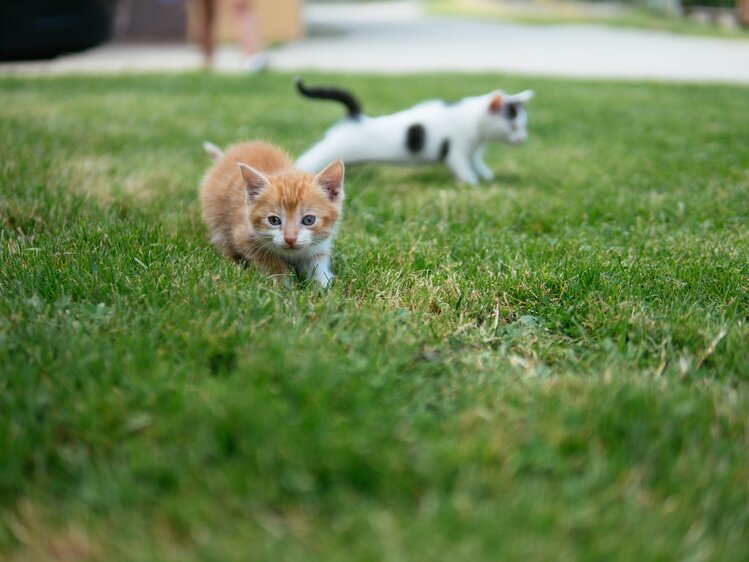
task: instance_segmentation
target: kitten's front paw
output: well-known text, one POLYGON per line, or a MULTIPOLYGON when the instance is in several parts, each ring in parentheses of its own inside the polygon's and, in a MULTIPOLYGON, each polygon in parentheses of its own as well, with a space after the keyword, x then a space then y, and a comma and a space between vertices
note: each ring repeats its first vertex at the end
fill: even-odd
POLYGON ((490 181, 494 180, 495 176, 495 175, 491 170, 487 169, 480 171, 481 178, 485 181, 490 181))
POLYGON ((274 287, 282 287, 289 290, 292 286, 292 278, 290 274, 276 274, 268 277, 270 284, 274 287))
POLYGON ((323 289, 328 289, 332 283, 334 277, 333 273, 328 270, 326 271, 317 271, 315 275, 315 280, 323 289))

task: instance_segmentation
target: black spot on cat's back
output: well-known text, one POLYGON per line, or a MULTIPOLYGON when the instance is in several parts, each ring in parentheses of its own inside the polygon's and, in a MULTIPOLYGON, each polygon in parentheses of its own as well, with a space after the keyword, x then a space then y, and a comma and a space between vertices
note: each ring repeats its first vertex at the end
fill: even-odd
POLYGON ((450 147, 450 139, 445 138, 440 145, 438 160, 442 162, 445 161, 449 153, 450 147))
POLYGON ((406 135, 406 146, 411 153, 419 153, 423 148, 426 141, 426 132, 424 126, 420 124, 414 124, 408 127, 406 135))

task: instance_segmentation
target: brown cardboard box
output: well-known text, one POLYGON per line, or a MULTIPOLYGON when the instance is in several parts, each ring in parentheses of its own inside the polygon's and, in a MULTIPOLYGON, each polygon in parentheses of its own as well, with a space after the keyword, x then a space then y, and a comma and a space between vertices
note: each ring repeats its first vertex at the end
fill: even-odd
MULTIPOLYGON (((260 37, 264 45, 295 40, 303 36, 303 28, 301 14, 302 0, 247 0, 252 2, 252 5, 256 12, 260 37)), ((219 42, 236 42, 236 31, 233 20, 232 0, 218 0, 218 7, 216 36, 219 42)), ((189 22, 188 31, 188 38, 194 41, 198 38, 197 25, 197 20, 200 16, 198 2, 188 1, 189 22)))

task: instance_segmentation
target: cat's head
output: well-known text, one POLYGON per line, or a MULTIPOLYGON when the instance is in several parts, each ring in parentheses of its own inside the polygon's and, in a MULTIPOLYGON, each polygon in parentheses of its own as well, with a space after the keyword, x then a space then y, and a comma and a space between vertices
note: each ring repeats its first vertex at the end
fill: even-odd
POLYGON ((525 104, 535 95, 531 89, 515 94, 508 94, 500 90, 480 98, 482 116, 479 123, 480 131, 485 140, 498 140, 513 144, 518 144, 526 141, 528 136, 527 128, 528 114, 525 104))
POLYGON ((293 171, 267 176, 248 165, 240 163, 239 168, 247 194, 249 217, 255 234, 266 250, 288 258, 314 253, 316 247, 334 236, 337 222, 341 213, 344 194, 343 186, 344 166, 342 161, 336 160, 315 176, 303 172, 293 171))

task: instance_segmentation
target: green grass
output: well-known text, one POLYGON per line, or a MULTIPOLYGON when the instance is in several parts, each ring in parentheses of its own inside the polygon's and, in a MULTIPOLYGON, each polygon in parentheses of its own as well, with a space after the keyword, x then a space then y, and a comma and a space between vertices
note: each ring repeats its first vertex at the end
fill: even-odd
POLYGON ((451 99, 492 89, 534 88, 530 141, 521 147, 494 146, 487 156, 498 180, 475 188, 456 185, 446 168, 352 167, 348 170, 346 212, 335 254, 337 281, 327 295, 302 286, 286 291, 221 258, 206 242, 196 188, 209 163, 200 146, 204 138, 222 144, 258 136, 300 153, 342 114, 339 107, 299 99, 288 76, 228 77, 196 75, 0 80, 0 558, 12 561, 80 560, 111 561, 359 561, 634 560, 743 561, 749 559, 749 236, 749 89, 738 87, 585 82, 496 76, 357 77, 309 76, 309 82, 335 82, 357 91, 371 114, 392 111, 436 94, 451 99))
POLYGON ((499 0, 428 0, 427 6, 431 12, 440 15, 458 16, 505 21, 535 25, 594 24, 615 27, 660 31, 677 34, 732 39, 749 39, 749 30, 745 27, 727 28, 715 23, 701 23, 683 16, 660 13, 632 3, 611 3, 596 1, 589 2, 572 0, 531 0, 527 1, 499 0))

